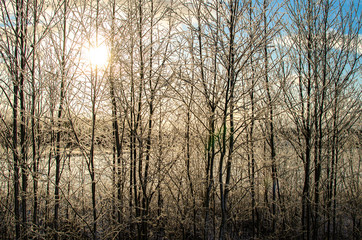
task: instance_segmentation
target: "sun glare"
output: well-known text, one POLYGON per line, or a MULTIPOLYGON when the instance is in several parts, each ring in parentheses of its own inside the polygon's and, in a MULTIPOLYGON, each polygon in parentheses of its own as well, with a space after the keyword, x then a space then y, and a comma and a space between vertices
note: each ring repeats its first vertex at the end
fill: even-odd
POLYGON ((90 62, 93 66, 102 67, 106 66, 106 65, 108 61, 108 50, 106 46, 102 45, 101 45, 97 47, 93 47, 89 48, 88 53, 88 58, 90 62))

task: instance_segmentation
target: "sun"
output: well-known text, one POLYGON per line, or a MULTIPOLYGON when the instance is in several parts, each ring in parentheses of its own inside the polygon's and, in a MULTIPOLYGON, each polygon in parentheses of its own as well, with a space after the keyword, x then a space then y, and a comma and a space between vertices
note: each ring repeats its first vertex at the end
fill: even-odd
POLYGON ((108 61, 108 55, 109 55, 107 47, 104 45, 100 45, 97 47, 90 47, 88 50, 87 57, 90 62, 93 65, 91 66, 104 67, 107 65, 108 61))

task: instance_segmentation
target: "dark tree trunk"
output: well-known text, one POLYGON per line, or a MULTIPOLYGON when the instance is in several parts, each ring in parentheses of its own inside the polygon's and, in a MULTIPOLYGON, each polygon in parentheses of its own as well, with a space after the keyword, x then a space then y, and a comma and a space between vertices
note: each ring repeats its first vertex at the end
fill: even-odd
POLYGON ((55 231, 54 236, 55 240, 59 239, 58 230, 59 220, 60 194, 59 196, 60 172, 61 168, 60 163, 61 158, 60 153, 61 129, 60 131, 63 111, 63 105, 65 94, 65 76, 66 78, 65 70, 66 61, 65 63, 66 42, 67 36, 66 37, 67 25, 67 4, 68 4, 67 0, 64 0, 63 32, 63 40, 61 62, 61 78, 60 95, 60 99, 58 111, 57 116, 57 127, 55 149, 55 164, 56 162, 55 171, 55 190, 54 194, 55 198, 54 213, 54 227, 55 231))
POLYGON ((27 124, 25 103, 24 88, 25 88, 24 83, 26 79, 27 59, 27 29, 28 11, 28 7, 24 1, 20 1, 20 16, 21 28, 20 37, 20 52, 19 87, 20 115, 20 133, 21 165, 22 184, 21 199, 22 223, 22 232, 21 230, 22 239, 27 239, 28 235, 27 228, 27 195, 28 177, 27 154, 27 135, 26 130, 27 124))
MULTIPOLYGON (((17 148, 18 142, 18 132, 17 128, 18 124, 17 117, 18 119, 18 94, 19 90, 18 83, 18 78, 17 73, 14 74, 16 74, 14 82, 13 91, 13 122, 12 143, 13 153, 14 175, 14 203, 15 225, 15 229, 16 239, 20 239, 20 213, 19 192, 19 165, 18 146, 17 148)), ((15 53, 17 56, 17 50, 16 48, 16 53, 15 53)))
POLYGON ((35 0, 34 3, 33 17, 34 19, 33 42, 32 57, 32 67, 31 72, 32 80, 31 85, 32 83, 32 88, 31 123, 32 148, 33 173, 33 217, 32 221, 34 226, 38 226, 38 181, 39 177, 38 176, 38 172, 40 156, 37 155, 39 150, 40 142, 40 136, 38 136, 39 124, 39 120, 35 121, 36 117, 36 100, 37 102, 36 93, 37 91, 35 87, 35 78, 36 44, 37 25, 38 21, 37 10, 38 6, 37 5, 37 0, 35 0))

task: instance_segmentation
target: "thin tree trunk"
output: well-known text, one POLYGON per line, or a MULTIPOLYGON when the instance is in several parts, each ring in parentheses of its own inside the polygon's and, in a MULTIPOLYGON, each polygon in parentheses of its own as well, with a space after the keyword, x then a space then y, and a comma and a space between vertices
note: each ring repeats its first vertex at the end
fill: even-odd
POLYGON ((67 0, 64 0, 64 5, 63 28, 63 40, 61 62, 61 78, 60 95, 60 99, 57 118, 57 128, 55 148, 55 159, 56 163, 55 174, 55 194, 54 217, 54 226, 55 232, 54 236, 55 240, 59 238, 58 230, 59 218, 59 202, 60 198, 59 194, 60 174, 60 144, 61 130, 60 132, 63 109, 63 105, 65 94, 65 60, 66 42, 67 38, 66 34, 67 22, 67 0))
MULTIPOLYGON (((92 87, 91 91, 92 95, 92 119, 91 138, 90 155, 89 159, 90 167, 91 186, 92 202, 93 224, 93 239, 96 240, 97 238, 97 219, 96 196, 96 185, 95 174, 94 157, 95 139, 96 117, 96 106, 98 87, 98 67, 96 64, 95 69, 94 77, 92 73, 91 79, 92 83, 92 87)), ((96 5, 96 47, 98 47, 98 34, 99 28, 98 24, 99 8, 99 0, 97 0, 96 5)))
MULTIPOLYGON (((154 87, 152 84, 153 76, 152 78, 153 64, 153 43, 154 5, 153 1, 151 0, 150 5, 151 3, 150 9, 150 44, 149 75, 149 86, 151 93, 150 92, 149 109, 149 114, 147 134, 146 141, 146 146, 145 167, 143 175, 142 193, 143 191, 142 206, 142 221, 141 225, 143 239, 148 239, 148 229, 149 207, 149 197, 147 192, 148 182, 149 167, 151 156, 151 151, 152 141, 151 139, 152 135, 153 123, 154 105, 155 93, 155 89, 157 86, 157 82, 154 87)), ((143 57, 141 57, 141 71, 143 71, 143 57)), ((140 38, 142 38, 142 29, 140 29, 140 38)), ((140 24, 142 24, 142 14, 140 20, 140 24)), ((140 51, 140 54, 143 55, 143 51, 140 51)), ((140 15, 141 13, 142 9, 140 6, 140 15)), ((140 42, 140 47, 142 47, 142 42, 140 42)), ((141 76, 141 82, 143 81, 141 76)))
MULTIPOLYGON (((253 56, 250 56, 251 76, 251 86, 249 90, 250 91, 251 113, 251 117, 250 115, 251 120, 250 124, 248 144, 249 145, 248 154, 248 158, 251 163, 251 174, 250 178, 251 190, 251 197, 252 219, 252 235, 255 239, 257 232, 257 220, 258 222, 256 205, 255 176, 255 166, 254 143, 254 136, 255 114, 255 104, 254 95, 255 89, 254 91, 255 85, 255 74, 254 61, 253 56)), ((253 47, 253 44, 254 39, 252 26, 253 10, 252 2, 250 0, 249 11, 249 31, 250 43, 253 47)))
POLYGON ((337 168, 339 147, 338 146, 339 142, 338 131, 338 117, 339 113, 338 109, 339 91, 339 87, 336 81, 335 83, 335 91, 334 89, 335 94, 334 98, 333 115, 333 122, 332 129, 333 127, 332 146, 332 154, 331 173, 331 177, 329 183, 329 187, 330 197, 329 202, 331 214, 332 215, 328 220, 328 238, 331 232, 330 230, 332 227, 332 239, 336 239, 336 200, 337 168), (332 218, 332 223, 330 223, 330 218, 332 218))
POLYGON ((21 54, 20 65, 19 88, 20 114, 20 137, 21 159, 22 188, 21 200, 22 220, 22 239, 27 239, 28 235, 27 212, 27 195, 28 177, 27 154, 27 135, 26 130, 27 124, 25 104, 24 89, 25 88, 24 84, 26 76, 27 60, 27 29, 28 11, 28 7, 24 1, 20 1, 20 17, 21 25, 20 42, 21 54))
MULTIPOLYGON (((13 122, 12 143, 14 171, 14 203, 15 225, 15 229, 16 239, 20 239, 20 214, 19 191, 19 166, 18 143, 18 132, 17 128, 18 124, 18 94, 19 90, 18 81, 18 73, 15 71, 14 76, 15 80, 13 82, 13 122)), ((17 66, 18 50, 18 46, 16 46, 15 50, 16 64, 16 68, 17 66)), ((17 33, 18 31, 18 23, 17 25, 17 33)), ((18 15, 17 18, 18 20, 18 15)))
MULTIPOLYGON (((110 74, 109 78, 110 86, 110 91, 112 107, 112 122, 114 141, 114 146, 116 154, 114 164, 114 172, 116 172, 117 180, 117 184, 116 188, 117 194, 117 202, 116 206, 120 206, 124 205, 122 204, 121 180, 121 151, 122 151, 120 142, 118 122, 117 105, 115 94, 114 79, 113 67, 114 63, 115 45, 115 23, 116 5, 116 1, 114 0, 112 4, 112 15, 111 46, 111 50, 110 71, 109 69, 110 74)), ((120 226, 121 222, 121 211, 120 207, 118 207, 117 212, 117 222, 120 226)), ((119 231, 118 235, 118 239, 121 239, 121 234, 119 231)))
MULTIPOLYGON (((222 140, 220 152, 219 166, 218 173, 219 182, 220 194, 220 199, 221 211, 222 217, 219 230, 219 239, 221 240, 225 239, 225 235, 226 215, 226 206, 224 190, 223 173, 223 167, 226 150, 226 124, 227 112, 228 106, 227 101, 224 102, 226 102, 223 110, 222 133, 222 140)), ((229 92, 229 84, 227 84, 226 96, 228 96, 229 92)))
MULTIPOLYGON (((32 76, 32 96, 31 119, 32 150, 33 172, 33 225, 37 227, 38 201, 38 172, 39 158, 41 158, 37 156, 37 151, 39 148, 40 139, 37 146, 37 139, 40 138, 36 136, 36 132, 39 128, 39 124, 35 123, 36 100, 35 77, 35 71, 36 49, 36 44, 37 24, 38 20, 37 11, 37 0, 34 0, 34 9, 33 16, 34 20, 33 33, 32 66, 31 72, 32 76)), ((39 123, 39 121, 36 122, 39 123)))
MULTIPOLYGON (((215 32, 216 37, 214 45, 213 68, 214 73, 213 75, 212 96, 208 95, 208 91, 206 88, 206 84, 204 84, 205 88, 206 101, 207 101, 210 113, 209 120, 208 132, 207 157, 206 180, 206 200, 205 207, 206 211, 205 216, 205 237, 207 237, 209 225, 209 214, 210 202, 215 199, 214 192, 214 179, 215 145, 215 140, 216 136, 215 131, 216 117, 216 102, 215 98, 217 93, 215 92, 216 86, 218 69, 217 62, 218 46, 219 34, 219 1, 216 4, 216 34, 215 32)), ((215 218, 215 208, 213 208, 213 238, 216 234, 215 218)), ((203 56, 200 54, 201 58, 203 56)), ((198 43, 201 44, 201 42, 198 43)))
MULTIPOLYGON (((315 228, 313 238, 318 239, 319 238, 318 234, 319 228, 319 198, 320 193, 319 186, 322 168, 321 169, 322 159, 323 137, 323 127, 322 129, 324 110, 324 104, 326 95, 327 67, 327 28, 329 8, 329 2, 327 1, 324 5, 323 33, 323 37, 322 42, 323 46, 322 59, 322 92, 320 102, 319 113, 315 117, 318 122, 316 125, 316 132, 318 129, 318 142, 315 143, 318 148, 318 154, 316 153, 314 154, 318 155, 318 159, 316 159, 315 168, 316 166, 315 173, 315 221, 314 226, 315 228), (318 120, 317 118, 318 115, 318 120)), ((318 83, 315 84, 318 85, 318 83)))
MULTIPOLYGON (((96 240, 97 238, 97 221, 96 200, 96 185, 95 176, 94 159, 95 131, 96 119, 95 106, 96 96, 94 92, 94 97, 92 101, 92 123, 91 140, 90 157, 89 159, 90 163, 90 167, 91 187, 92 202, 93 222, 93 239, 96 240)), ((95 84, 95 89, 97 85, 98 84, 95 84)), ((97 78, 97 77, 98 76, 94 77, 97 78)))
POLYGON ((227 88, 225 94, 225 102, 223 120, 223 126, 222 147, 220 155, 219 170, 220 197, 221 205, 221 218, 219 239, 221 240, 226 238, 226 232, 228 229, 228 218, 229 214, 228 209, 228 195, 230 190, 231 168, 234 143, 234 89, 236 76, 235 75, 235 29, 236 16, 238 11, 239 5, 239 1, 231 1, 229 6, 230 10, 230 16, 228 28, 229 34, 229 44, 227 64, 227 88), (230 127, 229 144, 228 154, 226 162, 226 171, 225 184, 223 181, 223 161, 226 154, 226 134, 227 118, 229 112, 229 123, 230 127))
MULTIPOLYGON (((53 159, 52 153, 53 149, 51 148, 49 151, 47 167, 47 174, 46 191, 45 208, 45 226, 48 226, 50 217, 49 201, 50 197, 50 179, 51 163, 52 157, 53 159)), ((52 147, 54 143, 54 141, 53 132, 51 137, 50 143, 52 147)))
MULTIPOLYGON (((139 181, 138 190, 135 184, 135 193, 138 191, 139 193, 138 197, 136 193, 135 196, 136 218, 141 217, 141 223, 137 224, 138 234, 138 239, 143 239, 147 237, 142 230, 143 230, 143 224, 146 224, 144 217, 144 211, 141 211, 141 195, 142 187, 144 186, 144 182, 147 181, 143 176, 143 146, 142 131, 143 133, 142 126, 142 116, 141 112, 142 108, 142 97, 144 80, 145 76, 144 63, 144 57, 143 34, 143 5, 142 0, 139 0, 137 4, 138 10, 138 24, 137 28, 138 32, 140 66, 139 75, 138 102, 137 113, 135 125, 135 133, 137 133, 138 149, 139 149, 138 156, 138 175, 139 181)), ((135 160, 137 157, 135 151, 135 160)), ((136 174, 136 167, 135 172, 136 174)))
POLYGON ((332 130, 331 153, 331 164, 328 170, 328 175, 327 200, 327 239, 334 239, 334 233, 335 222, 333 205, 332 204, 334 200, 334 186, 336 174, 336 163, 338 147, 337 148, 338 128, 337 122, 338 118, 338 110, 337 106, 339 98, 339 92, 337 80, 334 85, 334 98, 333 109, 332 130), (333 236, 331 236, 331 229, 333 225, 333 236))
MULTIPOLYGON (((19 164, 20 164, 19 160, 18 143, 18 109, 19 87, 19 51, 21 54, 21 49, 19 49, 20 45, 19 47, 18 42, 15 46, 15 68, 13 75, 13 110, 13 122, 12 143, 14 171, 14 203, 15 225, 15 232, 17 240, 21 238, 20 210, 19 194, 20 190, 19 164)), ((17 3, 16 8, 16 38, 18 39, 20 38, 21 24, 21 20, 20 7, 17 3)))
MULTIPOLYGON (((252 217, 252 231, 253 237, 256 237, 257 233, 257 227, 258 229, 257 223, 258 219, 257 218, 256 199, 255 182, 255 165, 254 144, 254 135, 255 113, 254 92, 254 88, 253 86, 250 93, 250 97, 252 108, 251 119, 249 135, 249 139, 248 140, 250 148, 248 150, 248 156, 249 160, 251 163, 251 178, 250 176, 251 184, 251 197, 252 217)), ((252 84, 254 84, 254 80, 252 80, 252 84)))
MULTIPOLYGON (((135 140, 136 136, 135 127, 135 93, 134 70, 134 58, 133 54, 134 40, 133 35, 131 35, 131 45, 132 49, 130 49, 130 59, 131 77, 130 75, 131 81, 131 100, 130 107, 131 105, 130 114, 130 119, 129 123, 130 133, 130 170, 129 201, 129 227, 130 233, 129 231, 129 236, 132 240, 134 237, 134 213, 133 201, 137 202, 135 199, 137 198, 136 175, 136 147, 135 140)), ((128 19, 132 14, 129 12, 128 19)), ((131 8, 130 1, 128 7, 131 8)))
POLYGON ((164 229, 165 228, 164 223, 164 218, 162 214, 163 208, 163 198, 161 186, 163 176, 161 171, 162 167, 162 161, 163 153, 162 148, 163 150, 162 141, 162 104, 160 107, 159 119, 158 128, 158 144, 159 144, 158 148, 157 169, 157 187, 156 187, 158 195, 157 202, 157 239, 163 239, 165 234, 164 229))
MULTIPOLYGON (((194 189, 193 182, 191 176, 190 164, 191 160, 191 148, 190 137, 191 115, 191 111, 193 95, 193 85, 191 85, 191 93, 190 100, 187 106, 186 127, 186 136, 185 134, 186 142, 186 166, 187 178, 189 183, 189 187, 190 193, 192 200, 192 205, 193 219, 192 223, 193 227, 193 237, 196 237, 196 202, 194 189)), ((193 79, 193 74, 192 77, 193 79)))
POLYGON ((312 67, 313 67, 312 60, 312 1, 308 0, 308 24, 307 47, 307 90, 306 115, 304 118, 304 133, 305 147, 304 180, 304 184, 302 196, 302 213, 303 239, 310 240, 310 212, 311 208, 310 199, 310 172, 311 154, 311 150, 312 130, 310 125, 311 101, 311 89, 312 67))
MULTIPOLYGON (((205 208, 204 230, 204 240, 208 239, 209 229, 209 221, 210 199, 210 195, 212 176, 212 169, 211 165, 212 161, 212 156, 211 156, 208 151, 208 156, 206 168, 206 185, 205 208)), ((201 80, 204 84, 204 87, 206 82, 204 70, 203 50, 202 45, 203 45, 203 41, 201 29, 201 14, 202 2, 200 1, 197 6, 197 16, 196 14, 197 22, 197 33, 198 53, 199 61, 200 61, 199 65, 201 76, 201 80)), ((205 87, 205 96, 206 97, 208 97, 207 92, 205 87)), ((207 141, 210 141, 211 136, 209 134, 209 140, 207 141)), ((193 61, 195 61, 194 58, 193 61)), ((209 99, 206 100, 209 101, 209 99)))
POLYGON ((274 233, 276 229, 276 210, 277 194, 278 178, 276 160, 276 154, 274 137, 275 133, 274 134, 273 104, 272 100, 269 80, 268 51, 267 34, 268 28, 267 17, 266 13, 268 5, 267 1, 264 0, 263 6, 264 12, 263 10, 264 18, 264 36, 265 40, 264 51, 264 58, 265 78, 267 97, 267 101, 269 114, 268 125, 269 130, 268 133, 268 142, 270 149, 270 153, 272 176, 272 212, 273 218, 272 229, 274 233))

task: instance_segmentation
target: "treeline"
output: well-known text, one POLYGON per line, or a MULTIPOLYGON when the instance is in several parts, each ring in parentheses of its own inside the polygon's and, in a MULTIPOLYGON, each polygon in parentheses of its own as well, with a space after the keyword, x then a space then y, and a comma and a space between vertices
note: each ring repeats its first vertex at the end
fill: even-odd
POLYGON ((0 40, 0 239, 361 239, 362 194, 360 189, 361 165, 361 38, 362 10, 359 2, 330 0, 278 1, 208 0, 121 0, 98 1, 64 0, 1 1, 0 40), (87 57, 87 50, 106 45, 109 52, 108 62, 103 65, 87 57))

